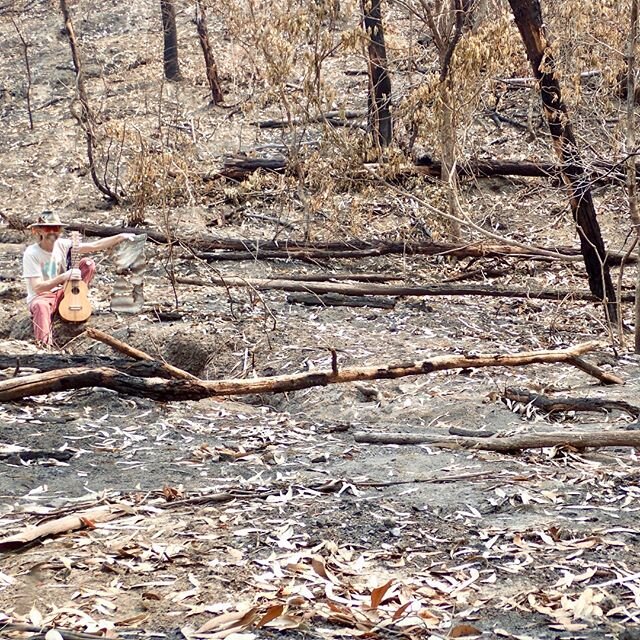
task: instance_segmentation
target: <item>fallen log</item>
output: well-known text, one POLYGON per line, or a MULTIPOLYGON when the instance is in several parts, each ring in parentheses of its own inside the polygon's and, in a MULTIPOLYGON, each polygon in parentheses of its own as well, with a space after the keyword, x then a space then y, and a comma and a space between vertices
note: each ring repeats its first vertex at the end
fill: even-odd
MULTIPOLYGON (((95 328, 88 328, 85 332, 87 336, 110 346, 117 351, 137 360, 142 361, 156 361, 153 357, 148 354, 125 343, 95 328)), ((198 380, 197 376, 195 376, 166 362, 157 363, 163 371, 170 377, 189 380, 198 380)))
MULTIPOLYGON (((192 278, 176 278, 177 283, 193 286, 249 287, 258 290, 278 290, 319 294, 335 293, 354 296, 380 295, 385 296, 479 296, 546 299, 559 301, 564 300, 572 300, 600 302, 592 293, 564 289, 512 289, 504 287, 466 284, 462 285, 443 284, 401 285, 304 282, 280 279, 243 278, 230 276, 223 278, 211 275, 207 280, 192 278)), ((631 293, 621 296, 621 301, 633 302, 635 296, 631 293)))
POLYGON ((10 464, 21 465, 27 462, 41 460, 55 460, 59 462, 68 462, 76 453, 72 450, 61 450, 57 451, 47 450, 29 449, 10 445, 7 447, 0 446, 0 460, 10 464))
MULTIPOLYGON (((535 177, 559 179, 560 173, 557 163, 510 160, 469 160, 456 165, 457 175, 461 178, 482 178, 515 176, 520 177, 535 177)), ((224 159, 222 168, 218 173, 202 177, 206 181, 214 181, 221 178, 227 178, 235 180, 243 180, 259 170, 280 174, 299 171, 296 165, 283 156, 267 158, 250 158, 243 156, 232 156, 224 159)), ((395 172, 392 179, 401 180, 414 176, 441 177, 442 162, 427 156, 417 157, 413 165, 409 165, 395 172)), ((587 168, 590 181, 624 180, 626 175, 624 162, 593 161, 587 168)), ((369 169, 376 168, 375 164, 363 165, 369 169)))
MULTIPOLYGON (((553 163, 543 163, 537 162, 508 160, 504 161, 496 160, 476 160, 457 165, 456 169, 459 177, 478 177, 476 178, 503 176, 538 177, 556 177, 558 173, 557 166, 553 163)), ((440 178, 441 174, 442 163, 427 156, 416 158, 413 170, 416 174, 440 178)))
POLYGON ((556 432, 520 435, 508 437, 488 437, 484 438, 462 437, 434 434, 420 434, 357 432, 353 436, 357 443, 406 445, 411 444, 428 444, 435 447, 454 449, 467 449, 486 450, 507 453, 517 452, 523 449, 531 449, 553 447, 570 447, 576 449, 608 447, 640 447, 640 432, 632 432, 620 430, 614 431, 582 432, 556 432))
POLYGON ((472 437, 479 438, 486 438, 495 436, 497 432, 472 428, 467 428, 454 426, 450 426, 448 430, 449 435, 454 436, 472 437))
POLYGON ((340 273, 324 272, 326 273, 288 274, 281 276, 274 274, 271 277, 276 279, 281 277, 286 280, 305 282, 318 282, 349 281, 379 283, 402 280, 401 276, 389 274, 365 273, 340 273))
POLYGON ((601 342, 593 341, 580 344, 567 349, 542 351, 522 352, 514 354, 462 355, 443 355, 412 363, 387 364, 291 374, 252 379, 200 380, 166 380, 136 377, 108 368, 72 368, 36 374, 0 381, 0 401, 15 401, 27 397, 68 390, 91 387, 101 387, 110 389, 126 395, 145 397, 160 401, 174 401, 197 400, 209 397, 266 393, 281 393, 325 385, 379 379, 395 379, 407 376, 422 375, 445 370, 502 366, 509 367, 546 363, 563 363, 574 364, 574 358, 603 346, 601 342))
MULTIPOLYGON (((292 239, 273 241, 220 237, 209 234, 170 236, 156 230, 138 227, 118 227, 79 223, 69 223, 67 229, 78 231, 87 236, 108 237, 124 232, 148 235, 148 239, 159 244, 180 244, 200 252, 228 251, 242 253, 247 259, 276 258, 292 259, 301 258, 355 258, 388 255, 412 255, 449 256, 459 258, 480 258, 513 257, 517 258, 577 262, 582 260, 580 249, 560 246, 548 248, 532 246, 525 249, 517 246, 476 242, 459 245, 431 241, 391 242, 356 239, 333 242, 312 242, 292 239)), ((634 263, 638 258, 618 252, 608 252, 607 264, 616 265, 623 261, 628 264, 634 263)))
POLYGON ((397 303, 394 298, 375 296, 347 296, 337 293, 329 293, 320 295, 312 293, 292 293, 286 297, 288 303, 304 304, 310 306, 320 306, 324 307, 333 306, 362 307, 393 309, 397 303))
POLYGON ((9 464, 23 465, 26 462, 32 462, 36 460, 56 460, 59 462, 68 462, 75 455, 73 451, 48 451, 41 449, 21 449, 19 450, 6 452, 0 450, 0 459, 9 464))
POLYGON ((334 110, 315 116, 311 116, 303 118, 294 118, 290 120, 273 120, 275 119, 251 122, 251 124, 261 129, 280 129, 307 124, 320 123, 326 122, 334 126, 344 126, 347 121, 367 116, 366 112, 360 111, 344 111, 334 110))
POLYGON ((457 274, 441 281, 443 284, 446 283, 460 282, 464 280, 485 280, 488 278, 498 278, 510 274, 514 271, 511 267, 499 268, 482 268, 464 270, 457 274))
MULTIPOLYGON (((508 87, 512 87, 518 89, 525 89, 536 88, 539 81, 536 77, 531 76, 529 77, 501 78, 495 78, 495 83, 501 83, 508 87)), ((594 77, 602 77, 602 71, 597 69, 585 71, 580 73, 580 78, 581 82, 587 82, 594 77)))
POLYGON ((602 399, 598 398, 550 397, 520 389, 507 388, 502 396, 503 400, 508 400, 517 402, 537 408, 549 414, 570 411, 595 411, 600 412, 605 411, 618 410, 637 418, 640 414, 640 407, 624 401, 602 399))
POLYGON ((223 178, 228 178, 237 181, 243 180, 259 170, 267 172, 280 174, 289 173, 296 170, 292 163, 286 158, 282 157, 264 158, 253 158, 241 156, 242 157, 228 157, 223 159, 223 168, 217 173, 212 176, 202 176, 205 181, 213 181, 223 178))
POLYGON ((67 354, 29 354, 14 356, 0 354, 0 370, 10 369, 13 377, 19 374, 21 368, 34 369, 41 371, 50 371, 62 369, 83 367, 92 368, 111 368, 135 377, 152 377, 169 378, 173 377, 158 361, 134 361, 106 356, 90 354, 71 355, 67 354))

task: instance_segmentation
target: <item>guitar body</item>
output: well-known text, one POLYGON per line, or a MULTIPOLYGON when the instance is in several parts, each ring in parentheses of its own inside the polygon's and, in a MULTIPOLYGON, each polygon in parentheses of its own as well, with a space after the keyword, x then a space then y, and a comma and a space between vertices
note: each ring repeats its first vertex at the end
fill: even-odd
MULTIPOLYGON (((64 287, 64 295, 58 307, 58 312, 60 316, 64 321, 72 323, 80 323, 86 321, 90 316, 92 312, 91 304, 88 297, 88 285, 81 279, 69 280, 64 287)), ((79 262, 79 255, 77 247, 79 243, 79 234, 73 231, 72 235, 73 245, 71 250, 72 260, 72 267, 76 269, 79 262)))
POLYGON ((89 288, 84 280, 69 280, 64 288, 64 295, 57 310, 61 318, 66 322, 83 322, 88 319, 91 314, 91 304, 89 301, 89 288))

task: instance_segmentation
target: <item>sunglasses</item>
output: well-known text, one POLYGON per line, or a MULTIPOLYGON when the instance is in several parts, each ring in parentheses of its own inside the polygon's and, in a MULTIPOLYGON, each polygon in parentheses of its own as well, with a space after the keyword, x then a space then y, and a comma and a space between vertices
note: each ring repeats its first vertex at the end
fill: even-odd
POLYGON ((49 234, 62 233, 62 228, 57 226, 40 226, 36 228, 36 232, 39 233, 49 234))

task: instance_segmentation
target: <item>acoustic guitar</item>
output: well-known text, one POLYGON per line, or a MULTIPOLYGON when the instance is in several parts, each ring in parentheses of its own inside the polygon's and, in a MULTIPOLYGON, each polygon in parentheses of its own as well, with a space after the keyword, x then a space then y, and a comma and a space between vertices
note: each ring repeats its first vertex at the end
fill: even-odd
MULTIPOLYGON (((86 321, 90 316, 92 312, 91 304, 88 298, 88 286, 81 278, 68 280, 64 288, 64 295, 58 307, 58 312, 60 316, 64 321, 72 323, 78 323, 86 321)), ((80 261, 80 253, 79 248, 80 240, 80 236, 79 232, 75 231, 71 233, 72 246, 71 249, 71 269, 77 269, 80 261)))

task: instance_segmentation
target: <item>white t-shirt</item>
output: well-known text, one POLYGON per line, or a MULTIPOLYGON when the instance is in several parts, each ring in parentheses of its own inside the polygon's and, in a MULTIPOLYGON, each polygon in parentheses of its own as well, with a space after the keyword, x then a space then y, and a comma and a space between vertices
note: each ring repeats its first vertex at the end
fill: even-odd
MULTIPOLYGON (((72 240, 62 238, 57 240, 54 244, 52 252, 48 252, 44 250, 37 244, 30 245, 25 251, 23 257, 23 276, 26 280, 27 292, 27 304, 29 304, 37 295, 33 289, 31 282, 28 278, 39 277, 43 280, 49 280, 63 273, 67 270, 67 258, 68 252, 72 245, 72 240)), ((54 291, 58 290, 60 286, 51 290, 54 291)))

